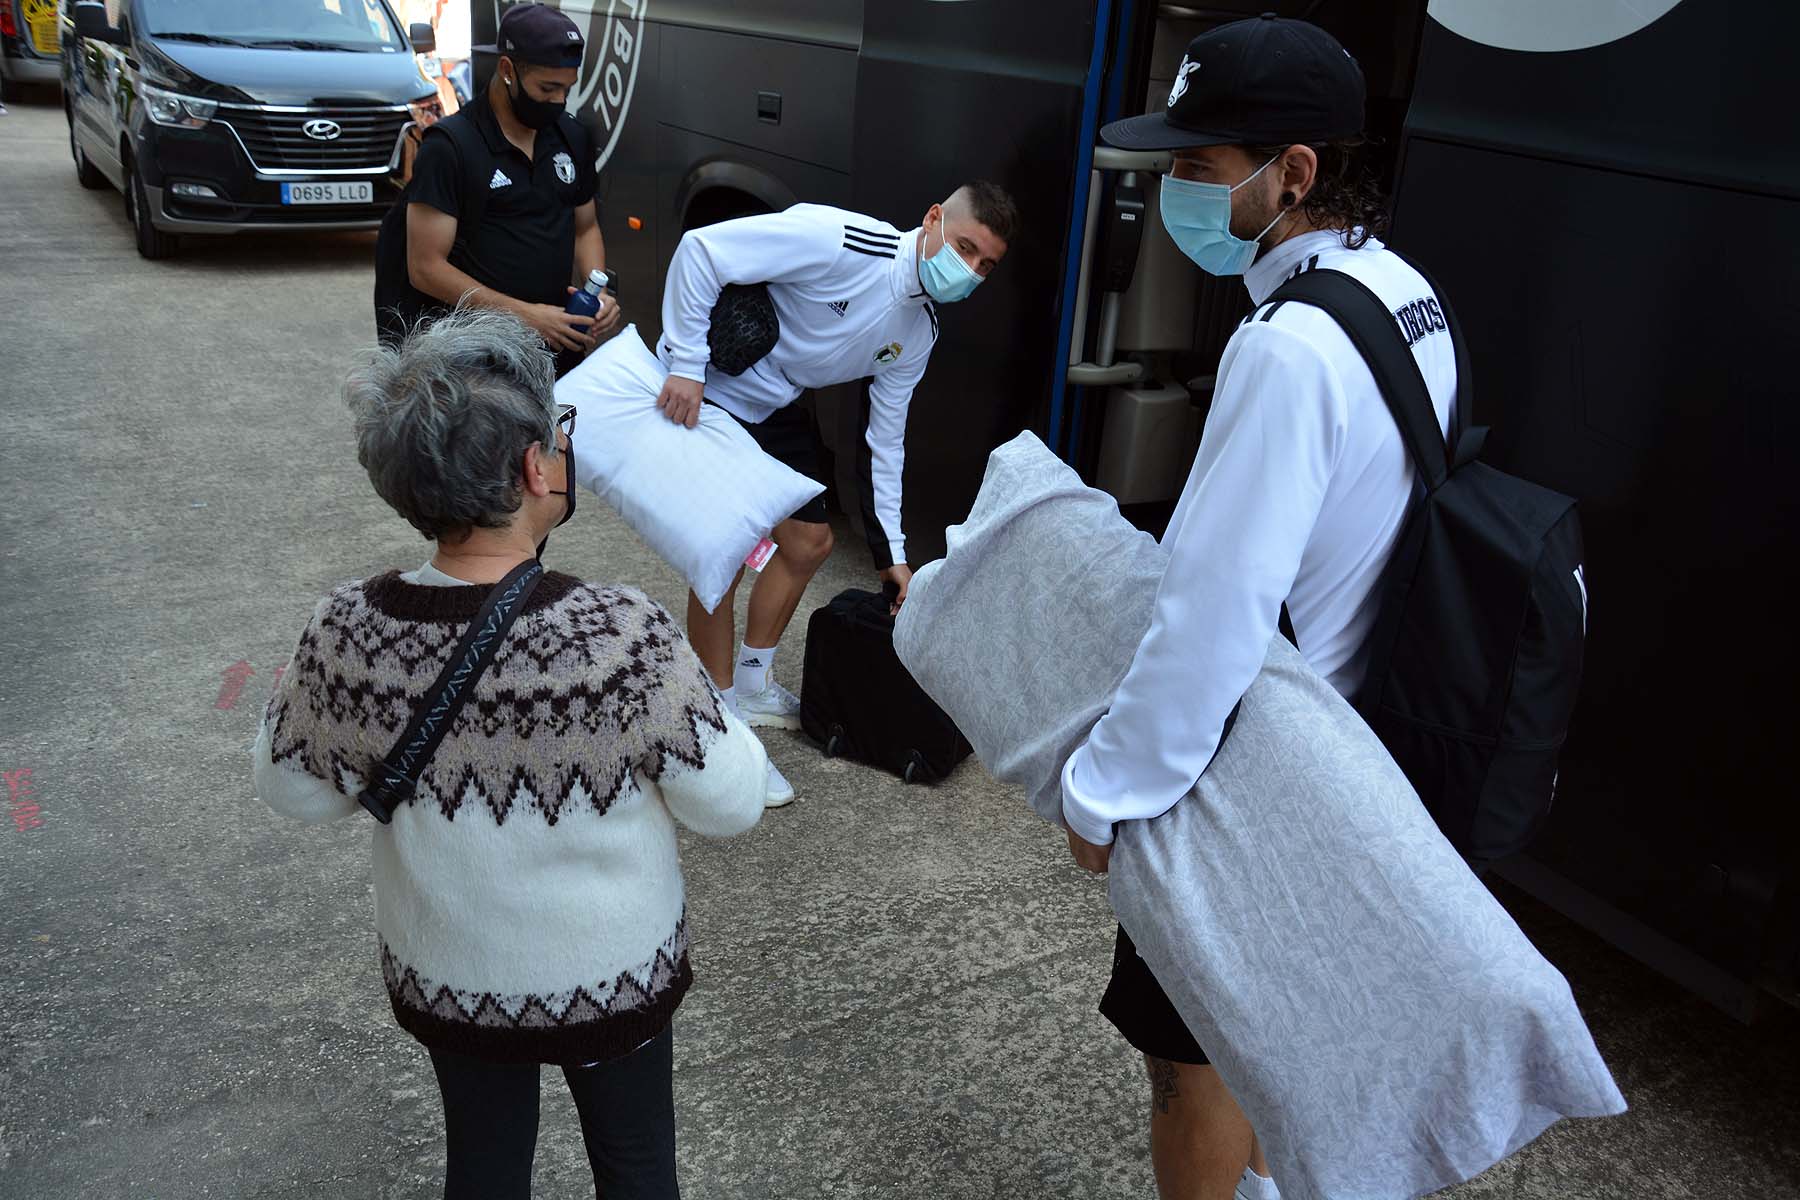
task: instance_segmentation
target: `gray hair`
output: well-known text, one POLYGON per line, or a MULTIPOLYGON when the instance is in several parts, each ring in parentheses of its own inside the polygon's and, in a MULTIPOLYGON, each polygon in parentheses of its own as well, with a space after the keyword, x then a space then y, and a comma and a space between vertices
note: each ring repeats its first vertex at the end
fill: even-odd
POLYGON ((380 347, 345 379, 342 396, 354 416, 359 458, 378 494, 427 538, 456 540, 475 529, 507 526, 523 500, 521 456, 534 440, 546 453, 555 454, 554 360, 538 335, 515 316, 494 310, 463 308, 413 328, 397 347, 380 347))

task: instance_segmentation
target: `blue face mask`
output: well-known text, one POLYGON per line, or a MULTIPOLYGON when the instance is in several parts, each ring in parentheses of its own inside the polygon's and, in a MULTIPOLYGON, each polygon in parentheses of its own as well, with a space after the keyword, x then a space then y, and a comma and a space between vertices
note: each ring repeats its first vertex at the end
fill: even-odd
POLYGON ((940 235, 945 239, 938 252, 920 262, 919 272, 922 286, 931 297, 940 303, 952 303, 968 298, 982 281, 982 277, 964 261, 959 252, 949 243, 946 231, 940 219, 940 235))
POLYGON ((1242 275, 1254 260, 1261 238, 1288 213, 1284 210, 1253 240, 1240 239, 1230 232, 1231 195, 1254 179, 1270 164, 1266 163, 1235 187, 1183 180, 1165 174, 1160 191, 1161 215, 1164 226, 1179 248, 1203 270, 1215 276, 1242 275))

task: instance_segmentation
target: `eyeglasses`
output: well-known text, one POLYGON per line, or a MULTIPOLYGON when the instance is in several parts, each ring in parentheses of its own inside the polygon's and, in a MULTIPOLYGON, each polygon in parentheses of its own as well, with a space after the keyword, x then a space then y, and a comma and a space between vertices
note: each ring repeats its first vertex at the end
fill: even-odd
MULTIPOLYGON (((555 404, 552 438, 550 447, 552 452, 559 452, 561 448, 556 444, 555 431, 560 430, 568 439, 571 447, 576 424, 577 409, 574 404, 555 404)), ((539 439, 541 427, 522 426, 528 433, 529 444, 542 444, 539 439)))

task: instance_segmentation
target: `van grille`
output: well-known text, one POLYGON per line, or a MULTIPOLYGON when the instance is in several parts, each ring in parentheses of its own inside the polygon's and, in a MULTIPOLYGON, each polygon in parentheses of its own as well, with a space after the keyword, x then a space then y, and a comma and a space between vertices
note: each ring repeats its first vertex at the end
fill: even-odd
POLYGON ((271 111, 221 106, 218 118, 235 130, 254 166, 261 170, 383 170, 390 164, 398 138, 410 115, 404 110, 313 107, 302 111, 271 111), (341 129, 336 139, 320 140, 308 135, 303 129, 310 121, 334 121, 341 129))

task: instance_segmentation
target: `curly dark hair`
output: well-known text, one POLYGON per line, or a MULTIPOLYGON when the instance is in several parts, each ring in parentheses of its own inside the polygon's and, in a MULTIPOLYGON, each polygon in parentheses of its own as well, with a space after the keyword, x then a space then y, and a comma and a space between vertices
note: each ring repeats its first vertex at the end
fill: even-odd
MULTIPOLYGON (((1307 143, 1319 160, 1314 185, 1298 207, 1317 228, 1347 231, 1346 244, 1352 249, 1360 247, 1369 237, 1384 234, 1389 224, 1388 207, 1378 177, 1365 152, 1370 140, 1361 136, 1320 143, 1307 143)), ((1266 162, 1280 156, 1292 143, 1244 147, 1253 158, 1266 162)))

